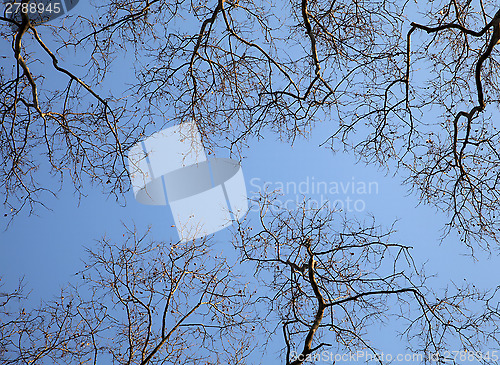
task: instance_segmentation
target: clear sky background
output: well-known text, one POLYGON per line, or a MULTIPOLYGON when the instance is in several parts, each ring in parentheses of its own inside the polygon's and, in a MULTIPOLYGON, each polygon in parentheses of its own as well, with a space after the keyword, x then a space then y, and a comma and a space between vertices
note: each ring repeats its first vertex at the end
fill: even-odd
MULTIPOLYGON (((431 281, 435 289, 441 288, 453 281, 459 284, 465 279, 479 287, 490 288, 498 284, 500 262, 496 256, 488 258, 486 254, 478 252, 479 262, 468 256, 469 250, 461 245, 456 236, 452 235, 440 242, 443 227, 447 220, 446 215, 429 206, 421 205, 417 196, 408 194, 407 187, 402 185, 402 176, 387 175, 372 165, 357 164, 352 156, 340 153, 334 154, 327 148, 319 146, 337 123, 331 120, 324 120, 315 126, 309 138, 297 140, 292 147, 288 143, 278 141, 276 135, 267 132, 262 140, 252 140, 243 154, 242 166, 249 198, 268 181, 271 188, 281 184, 311 181, 342 184, 355 183, 376 183, 379 189, 369 194, 352 194, 352 192, 324 195, 323 199, 338 200, 361 200, 365 209, 355 213, 358 219, 373 214, 379 224, 388 226, 398 219, 396 227, 398 231, 393 237, 393 241, 414 246, 413 255, 417 264, 427 262, 427 274, 436 273, 437 277, 431 281)), ((128 224, 135 223, 141 232, 152 225, 152 238, 165 241, 176 240, 177 234, 169 206, 143 206, 136 202, 131 191, 126 194, 126 206, 121 206, 112 197, 106 198, 99 187, 85 186, 84 195, 79 202, 70 184, 65 183, 57 198, 47 197, 45 202, 52 210, 37 209, 36 215, 28 216, 27 211, 20 213, 7 229, 8 218, 1 216, 3 228, 0 232, 0 274, 5 285, 4 290, 14 287, 20 278, 24 277, 28 288, 32 290, 31 303, 35 306, 40 299, 49 299, 58 294, 59 288, 76 279, 74 274, 82 268, 82 259, 86 258, 85 247, 95 246, 95 240, 105 236, 119 239, 122 232, 122 222, 128 224)), ((405 345, 394 336, 395 324, 372 334, 377 346, 385 351, 395 351, 405 345)), ((127 74, 127 59, 118 60, 119 67, 101 88, 119 90, 125 84, 122 75, 127 74)), ((214 239, 220 249, 228 248, 228 255, 232 255, 229 232, 225 230, 215 234, 214 239)), ((301 200, 304 195, 286 190, 283 199, 301 200)), ((321 200, 321 194, 306 193, 304 197, 321 200)), ((66 79, 58 74, 53 82, 66 83, 66 79)), ((46 176, 47 183, 57 187, 57 181, 46 176)), ((86 4, 80 4, 75 10, 86 11, 86 4)), ((230 157, 222 151, 216 157, 230 157)), ((2 55, 9 54, 9 50, 2 49, 2 55)), ((250 218, 257 216, 255 212, 250 212, 250 218)))

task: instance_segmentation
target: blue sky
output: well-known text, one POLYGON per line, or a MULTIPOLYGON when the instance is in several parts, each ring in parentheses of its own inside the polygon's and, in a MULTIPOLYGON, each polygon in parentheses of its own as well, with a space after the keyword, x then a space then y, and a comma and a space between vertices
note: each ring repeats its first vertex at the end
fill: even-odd
MULTIPOLYGON (((413 254, 417 265, 427 261, 427 274, 436 273, 438 277, 432 281, 434 288, 444 287, 452 280, 459 284, 465 279, 487 288, 496 285, 500 273, 497 258, 489 260, 483 255, 480 263, 465 255, 470 251, 460 245, 454 237, 450 236, 440 243, 439 238, 446 219, 442 213, 436 213, 433 208, 418 204, 418 198, 408 194, 399 177, 388 176, 374 167, 357 164, 350 156, 343 154, 333 154, 327 149, 318 147, 323 128, 328 129, 328 120, 323 125, 319 125, 309 140, 300 140, 292 147, 285 143, 277 142, 273 135, 254 143, 246 152, 242 164, 249 197, 255 192, 257 183, 272 182, 274 187, 279 182, 300 184, 308 179, 330 183, 345 184, 355 182, 378 183, 378 194, 339 194, 325 198, 345 200, 349 195, 353 200, 363 200, 367 211, 356 212, 358 219, 370 213, 374 214, 378 223, 386 226, 399 219, 394 240, 414 247, 413 254)), ((135 223, 141 231, 152 225, 152 238, 165 241, 176 240, 177 236, 170 210, 167 206, 143 206, 134 201, 132 192, 128 192, 126 206, 120 206, 112 198, 106 199, 99 189, 85 188, 86 196, 78 202, 70 187, 65 186, 57 199, 48 200, 53 211, 39 210, 37 216, 28 217, 23 213, 15 219, 7 231, 1 231, 0 238, 1 250, 0 265, 4 283, 13 287, 19 278, 24 276, 28 287, 32 289, 32 303, 58 295, 59 288, 76 279, 74 274, 82 268, 82 260, 85 256, 84 247, 92 247, 97 239, 103 236, 119 238, 122 231, 122 223, 135 223)), ((395 337, 396 325, 382 328, 372 337, 383 351, 395 353, 404 349, 404 344, 395 337)), ((213 236, 218 248, 229 255, 233 252, 228 231, 220 231, 213 236)), ((293 200, 303 198, 302 194, 294 195, 292 190, 287 197, 293 200)), ((311 194, 305 198, 319 199, 317 194, 311 194)), ((255 217, 255 213, 251 212, 249 218, 255 217)))
MULTIPOLYGON (((432 281, 435 288, 443 287, 452 281, 460 283, 465 279, 480 287, 489 288, 497 285, 500 269, 498 258, 477 251, 480 261, 476 261, 468 255, 470 251, 461 245, 453 234, 440 241, 442 229, 447 220, 446 215, 428 206, 420 205, 416 195, 409 195, 406 187, 402 185, 403 176, 390 176, 373 165, 358 164, 351 155, 341 153, 333 154, 330 149, 319 146, 337 124, 335 120, 324 120, 315 126, 308 138, 299 139, 292 145, 278 140, 275 134, 266 131, 263 139, 250 141, 249 146, 243 153, 242 165, 249 197, 267 182, 269 186, 302 184, 306 181, 320 183, 346 185, 354 182, 378 187, 367 194, 354 194, 350 191, 333 194, 295 194, 291 188, 281 200, 299 200, 303 198, 360 201, 358 207, 364 207, 363 211, 351 213, 360 218, 373 214, 377 223, 387 226, 398 220, 393 240, 413 246, 413 255, 418 265, 427 261, 427 272, 438 274, 432 281)), ((131 191, 126 194, 126 205, 121 205, 112 198, 104 196, 99 187, 86 186, 83 191, 85 195, 79 200, 70 184, 65 183, 57 198, 47 196, 46 203, 52 210, 38 209, 35 215, 28 216, 27 212, 21 212, 7 228, 8 218, 3 217, 2 227, 6 229, 0 232, 0 274, 3 278, 4 291, 14 287, 20 278, 24 277, 28 288, 32 290, 31 302, 34 306, 41 299, 48 299, 57 295, 59 288, 76 279, 74 274, 81 269, 86 247, 93 247, 95 240, 104 236, 119 237, 122 231, 122 223, 128 224, 135 223, 141 231, 151 224, 153 238, 164 241, 177 240, 177 234, 169 206, 143 206, 136 202, 131 191)), ((371 335, 385 351, 395 351, 403 346, 394 336, 395 327, 388 326, 371 335)), ((119 60, 117 69, 102 87, 120 90, 124 84, 123 75, 127 73, 127 59, 119 60)), ((229 233, 226 229, 213 235, 219 249, 230 248, 229 233)), ((48 177, 44 177, 48 185, 57 186, 57 181, 48 177)), ((51 82, 67 82, 63 76, 58 75, 51 82)), ((219 151, 216 157, 228 157, 224 151, 219 151)), ((255 213, 251 211, 249 218, 255 217, 255 213)))

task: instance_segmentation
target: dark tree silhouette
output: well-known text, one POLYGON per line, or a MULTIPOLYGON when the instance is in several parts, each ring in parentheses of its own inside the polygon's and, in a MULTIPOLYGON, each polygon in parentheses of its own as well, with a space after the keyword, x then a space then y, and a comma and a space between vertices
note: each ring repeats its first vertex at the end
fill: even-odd
MULTIPOLYGON (((254 262, 256 276, 268 294, 263 296, 267 309, 266 317, 270 319, 270 332, 282 331, 285 345, 286 364, 298 365, 310 360, 325 360, 319 351, 328 349, 329 354, 355 353, 360 349, 366 349, 376 361, 381 351, 368 337, 370 333, 375 333, 381 324, 398 323, 404 328, 402 333, 413 352, 422 355, 421 363, 436 361, 426 356, 433 354, 444 354, 459 339, 459 347, 473 353, 497 346, 499 312, 496 307, 496 291, 482 292, 469 284, 437 291, 428 286, 424 268, 416 266, 411 254, 412 247, 391 241, 392 227, 385 231, 372 220, 363 222, 347 217, 340 212, 327 209, 308 209, 305 201, 297 210, 289 211, 278 208, 270 196, 262 196, 260 202, 260 227, 244 225, 239 227, 236 241, 243 261, 254 262)), ((381 364, 387 363, 387 359, 378 359, 381 364)))
POLYGON ((180 244, 152 241, 135 230, 126 228, 121 243, 104 237, 88 252, 89 256, 84 269, 76 274, 75 279, 56 299, 44 303, 40 308, 29 311, 23 308, 24 303, 15 303, 21 291, 8 294, 0 309, 0 363, 5 364, 112 364, 159 364, 242 363, 256 345, 252 336, 258 323, 252 301, 252 295, 233 267, 222 256, 212 256, 208 242, 202 241, 180 244))
MULTIPOLYGON (((69 15, 46 23, 32 22, 28 11, 15 18, 0 16, 3 50, 0 78, 0 190, 13 217, 23 209, 47 204, 45 193, 57 194, 57 185, 44 177, 48 174, 58 177, 62 185, 69 179, 80 193, 89 184, 96 184, 119 200, 130 187, 125 156, 132 145, 154 131, 187 120, 195 120, 208 150, 225 149, 241 157, 253 139, 265 137, 270 130, 289 143, 306 137, 316 123, 327 123, 332 128, 323 145, 354 153, 362 162, 375 163, 404 180, 424 204, 432 204, 451 218, 444 232, 457 231, 471 248, 499 243, 499 135, 495 120, 499 100, 498 51, 500 12, 495 1, 437 0, 423 4, 392 1, 308 0, 274 3, 247 0, 202 2, 154 0, 122 0, 81 4, 69 15), (128 76, 126 89, 114 90, 108 80, 115 69, 128 76)), ((374 324, 395 317, 405 325, 408 345, 417 351, 443 351, 451 341, 459 340, 464 349, 476 351, 498 344, 496 291, 482 292, 466 285, 439 291, 427 286, 424 272, 412 263, 410 246, 389 241, 390 230, 325 209, 270 212, 273 199, 261 198, 260 231, 252 233, 249 221, 239 226, 233 241, 242 261, 252 266, 263 288, 250 292, 250 278, 236 276, 237 266, 213 254, 206 240, 182 244, 148 241, 132 229, 126 232, 123 244, 105 239, 89 252, 88 266, 55 301, 47 301, 38 309, 23 309, 23 288, 0 296, 0 359, 4 364, 111 362, 119 364, 172 363, 245 363, 252 350, 279 330, 283 337, 284 363, 298 364, 327 347, 340 351, 361 347, 376 350, 365 336, 374 324), (327 333, 334 333, 335 342, 324 342, 327 333)))
POLYGON ((240 155, 252 140, 270 129, 289 142, 306 136, 316 122, 330 123, 332 134, 324 143, 351 150, 364 162, 376 162, 391 172, 398 172, 425 203, 432 204, 451 216, 445 233, 452 229, 459 231, 465 244, 487 246, 498 239, 498 188, 498 135, 493 120, 498 99, 497 47, 499 32, 497 3, 490 1, 436 1, 424 5, 387 1, 306 1, 262 4, 251 1, 221 1, 210 3, 126 0, 118 2, 92 3, 92 8, 46 24, 31 24, 29 14, 23 14, 21 23, 3 16, 2 38, 11 44, 11 53, 4 56, 2 78, 1 179, 7 205, 15 215, 25 204, 44 203, 43 192, 57 190, 40 177, 43 170, 72 180, 77 190, 94 181, 119 198, 130 188, 124 162, 127 150, 145 134, 179 121, 196 120, 207 148, 218 146, 240 155), (131 77, 128 90, 113 93, 99 86, 108 79, 120 54, 126 55, 131 77), (83 66, 78 73, 73 63, 83 66))
MULTIPOLYGON (((374 356, 381 353, 380 344, 369 336, 383 324, 402 329, 402 339, 415 354, 420 354, 420 363, 435 363, 434 353, 442 357, 453 347, 472 354, 487 353, 498 347, 499 319, 497 290, 482 291, 469 284, 436 290, 428 285, 425 270, 413 262, 411 247, 391 241, 392 228, 384 230, 372 221, 362 222, 348 218, 341 212, 326 209, 307 209, 306 203, 295 211, 279 210, 270 196, 262 196, 260 204, 260 225, 252 225, 247 221, 235 229, 234 245, 241 258, 217 252, 211 241, 201 240, 186 243, 158 242, 128 227, 120 239, 105 237, 90 248, 84 266, 56 299, 44 301, 38 308, 28 310, 30 303, 23 299, 21 288, 11 293, 3 293, 0 305, 0 359, 2 364, 79 364, 83 363, 146 364, 212 364, 255 363, 276 353, 276 342, 283 346, 280 362, 294 365, 321 360, 325 349, 332 354, 357 353, 361 348, 374 356)), ((475 357, 479 363, 496 364, 498 359, 475 357)), ((384 359, 378 359, 380 364, 389 363, 384 359)))

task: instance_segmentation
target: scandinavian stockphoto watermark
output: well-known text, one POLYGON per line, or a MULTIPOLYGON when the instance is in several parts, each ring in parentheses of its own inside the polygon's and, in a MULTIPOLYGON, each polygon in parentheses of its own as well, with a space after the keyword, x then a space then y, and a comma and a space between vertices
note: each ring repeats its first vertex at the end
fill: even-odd
MULTIPOLYGON (((31 24, 35 25, 47 22, 59 17, 71 11, 79 2, 79 0, 31 0, 27 1, 17 0, 3 0, 4 6, 2 10, 3 15, 7 18, 15 21, 20 24, 22 21, 22 14, 26 14, 29 19, 31 24)), ((17 26, 13 24, 13 29, 17 30, 17 26)))
POLYGON ((374 352, 358 350, 359 351, 344 353, 335 353, 324 349, 323 351, 305 355, 294 351, 290 353, 290 361, 326 362, 336 364, 353 362, 360 363, 399 363, 420 364, 424 362, 424 359, 437 363, 446 363, 455 364, 459 361, 463 363, 469 363, 476 362, 480 363, 489 362, 495 362, 499 360, 499 351, 489 351, 485 352, 462 350, 436 352, 414 353, 401 353, 395 354, 384 352, 374 352))
POLYGON ((358 362, 367 363, 374 362, 378 363, 385 362, 416 363, 422 363, 424 358, 424 354, 418 353, 394 354, 381 352, 377 353, 366 351, 362 351, 360 350, 355 352, 341 353, 335 353, 324 349, 323 351, 312 354, 305 355, 292 350, 290 354, 291 361, 297 360, 311 362, 328 362, 337 364, 343 362, 347 363, 352 362, 358 362))
MULTIPOLYGON (((260 178, 252 178, 250 181, 250 192, 252 200, 258 199, 261 194, 275 191, 280 193, 282 197, 275 200, 273 206, 275 210, 288 209, 293 209, 301 205, 305 198, 306 209, 318 209, 322 207, 326 207, 332 210, 340 210, 346 212, 355 212, 359 213, 366 210, 366 195, 379 195, 379 184, 375 181, 365 181, 352 177, 348 180, 335 181, 335 180, 328 181, 318 179, 313 176, 309 176, 299 181, 265 181, 260 178)), ((251 210, 258 210, 258 207, 254 206, 251 210)))
POLYGON ((248 210, 248 202, 245 183, 241 167, 238 161, 225 158, 214 158, 208 161, 196 123, 186 122, 155 133, 130 149, 128 156, 128 169, 135 198, 138 202, 148 205, 170 205, 177 231, 182 242, 212 234, 232 224, 234 220, 240 220, 248 210))

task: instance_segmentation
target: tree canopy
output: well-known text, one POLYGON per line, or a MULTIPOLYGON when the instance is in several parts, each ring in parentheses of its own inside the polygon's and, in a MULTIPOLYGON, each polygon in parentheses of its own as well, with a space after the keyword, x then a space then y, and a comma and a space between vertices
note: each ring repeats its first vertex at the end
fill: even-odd
MULTIPOLYGON (((243 158, 254 141, 274 134, 287 144, 306 137, 318 123, 329 125, 322 146, 352 154, 362 163, 374 164, 404 182, 423 204, 433 205, 450 218, 443 232, 459 234, 465 246, 493 251, 499 242, 499 132, 496 124, 500 94, 499 72, 500 10, 494 1, 437 0, 424 3, 386 0, 210 1, 121 0, 81 2, 66 15, 47 22, 34 21, 27 9, 14 18, 3 9, 0 32, 3 41, 1 65, 0 191, 13 219, 23 210, 34 211, 47 204, 47 194, 57 195, 59 184, 72 183, 77 192, 94 183, 119 202, 130 189, 126 155, 133 145, 163 127, 194 120, 202 135, 205 148, 243 158), (110 80, 121 76, 125 81, 119 89, 110 80)), ((123 240, 104 238, 88 252, 87 266, 73 286, 58 299, 34 310, 13 309, 13 303, 24 297, 22 286, 0 297, 0 360, 4 363, 98 363, 109 360, 117 364, 210 363, 246 363, 262 345, 256 340, 280 332, 283 339, 283 364, 300 364, 323 348, 374 350, 364 335, 390 316, 405 323, 405 335, 411 348, 428 353, 442 351, 450 341, 458 340, 467 350, 476 351, 498 344, 498 315, 495 289, 484 292, 466 284, 439 291, 427 285, 427 275, 412 261, 410 245, 390 241, 392 228, 384 229, 374 221, 348 216, 328 208, 272 211, 273 195, 263 195, 257 203, 260 211, 257 228, 244 221, 234 228, 235 261, 213 253, 208 238, 183 244, 150 239, 133 227, 125 227, 123 240), (255 279, 239 271, 242 264, 252 266, 255 279), (335 343, 321 342, 328 330, 335 333, 335 343)))

